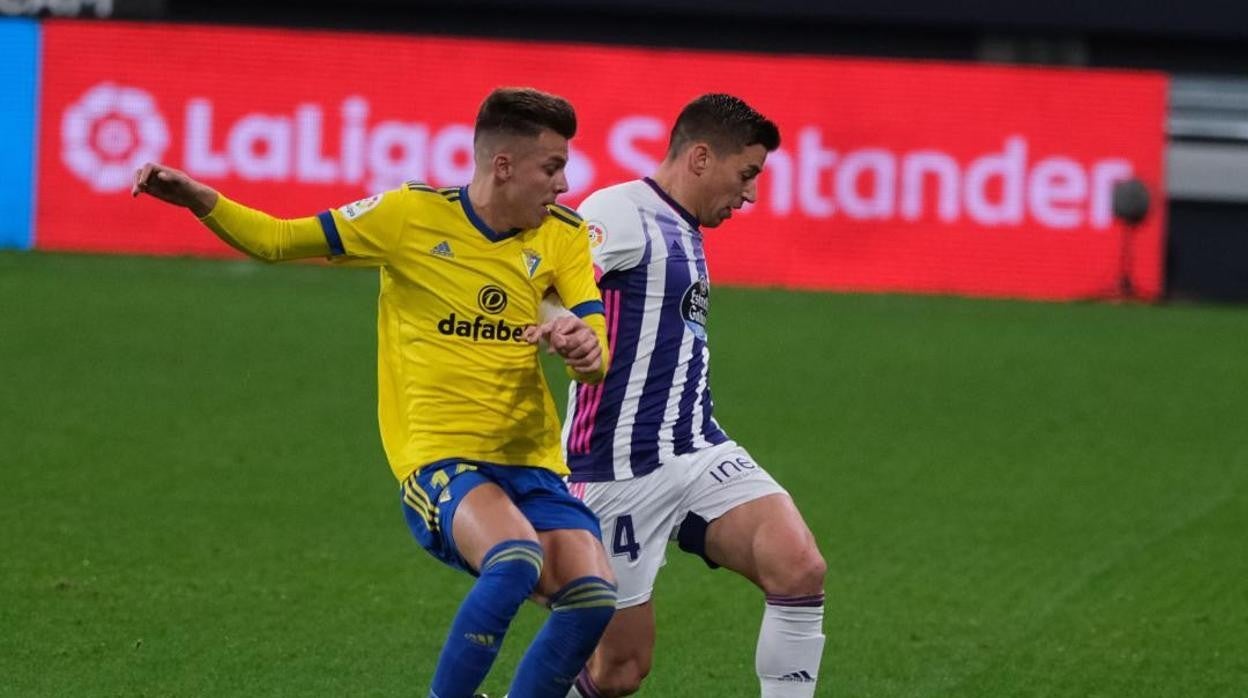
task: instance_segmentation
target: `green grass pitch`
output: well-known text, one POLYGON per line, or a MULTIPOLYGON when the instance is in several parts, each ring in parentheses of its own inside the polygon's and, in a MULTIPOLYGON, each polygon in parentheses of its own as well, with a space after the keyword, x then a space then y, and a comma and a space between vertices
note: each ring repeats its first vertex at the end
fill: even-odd
MULTIPOLYGON (((716 288, 711 319, 717 411, 721 423, 793 492, 829 559, 827 635, 821 697, 1248 696, 1248 309, 1044 304, 938 298, 787 293, 716 288)), ((365 271, 220 262, 3 253, 0 264, 0 696, 422 696, 450 616, 469 581, 424 555, 405 530, 375 424, 375 274, 365 271)), ((756 696, 752 655, 762 599, 749 584, 673 551, 655 592, 660 624, 655 669, 644 696, 756 696)), ((526 607, 484 689, 498 696, 544 614, 526 607)))

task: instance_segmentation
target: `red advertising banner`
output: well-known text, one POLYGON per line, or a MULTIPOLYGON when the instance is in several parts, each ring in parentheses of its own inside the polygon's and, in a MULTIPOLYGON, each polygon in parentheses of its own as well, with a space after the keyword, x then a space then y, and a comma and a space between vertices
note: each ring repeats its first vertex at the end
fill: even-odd
POLYGON ((917 292, 1060 299, 1112 296, 1125 263, 1138 295, 1153 299, 1162 289, 1164 210, 1162 161, 1166 82, 1160 74, 976 66, 522 42, 171 25, 50 21, 45 24, 36 246, 45 249, 230 256, 232 252, 180 211, 128 196, 131 173, 148 159, 178 167, 243 202, 282 216, 309 215, 418 178, 436 186, 462 185, 471 175, 472 120, 482 97, 497 85, 529 85, 564 95, 577 107, 581 128, 573 142, 566 203, 574 206, 594 189, 650 173, 664 152, 670 122, 689 98, 717 90, 740 95, 780 125, 783 141, 760 179, 758 202, 706 236, 714 282, 810 289, 917 292), (1130 235, 1110 215, 1113 184, 1127 177, 1140 177, 1153 193, 1153 211, 1130 235))

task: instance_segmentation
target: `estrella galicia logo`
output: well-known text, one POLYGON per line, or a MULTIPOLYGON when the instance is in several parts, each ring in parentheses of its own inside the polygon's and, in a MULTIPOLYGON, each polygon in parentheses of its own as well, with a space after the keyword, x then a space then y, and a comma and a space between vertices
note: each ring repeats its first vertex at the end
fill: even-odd
POLYGON ((478 296, 478 305, 485 312, 491 314, 499 314, 507 307, 508 301, 506 292, 500 287, 493 285, 486 285, 480 289, 478 296))
POLYGON ((709 310, 709 282, 705 277, 701 277, 688 288, 681 299, 681 313, 686 325, 695 336, 702 341, 706 340, 706 326, 709 310))

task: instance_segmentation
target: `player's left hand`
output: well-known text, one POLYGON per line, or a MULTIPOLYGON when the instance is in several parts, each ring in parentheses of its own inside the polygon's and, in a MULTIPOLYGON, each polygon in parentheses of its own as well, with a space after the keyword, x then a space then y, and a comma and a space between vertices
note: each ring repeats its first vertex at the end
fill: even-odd
POLYGON ((592 329, 581 319, 572 315, 565 315, 541 324, 527 328, 523 336, 531 344, 546 341, 549 353, 558 353, 572 370, 581 373, 593 373, 601 369, 602 350, 592 329))

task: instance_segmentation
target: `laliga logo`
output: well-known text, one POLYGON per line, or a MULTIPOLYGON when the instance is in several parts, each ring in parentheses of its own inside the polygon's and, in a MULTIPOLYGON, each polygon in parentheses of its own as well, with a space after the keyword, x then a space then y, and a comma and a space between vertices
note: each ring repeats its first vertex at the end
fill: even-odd
MULTIPOLYGON (((354 94, 343 100, 335 111, 315 102, 296 103, 289 112, 245 113, 225 124, 218 124, 216 103, 208 97, 193 97, 182 104, 173 122, 184 160, 179 165, 191 176, 207 180, 289 181, 319 185, 334 184, 363 185, 366 192, 377 192, 399 186, 404 180, 417 179, 437 185, 459 185, 471 179, 474 158, 472 126, 460 123, 439 124, 371 118, 372 107, 366 98, 354 94), (337 138, 327 137, 332 127, 337 138)), ((119 191, 129 186, 133 171, 145 162, 161 159, 170 143, 170 132, 150 93, 140 89, 101 82, 65 111, 62 122, 62 159, 72 172, 101 192, 119 191)), ((588 155, 571 146, 565 173, 572 196, 591 188, 596 170, 588 155)))
POLYGON ((101 83, 90 89, 63 113, 61 128, 63 162, 72 172, 98 192, 114 192, 123 190, 130 186, 134 171, 148 161, 160 160, 169 144, 169 134, 164 120, 150 94, 142 90, 108 83, 101 83))

